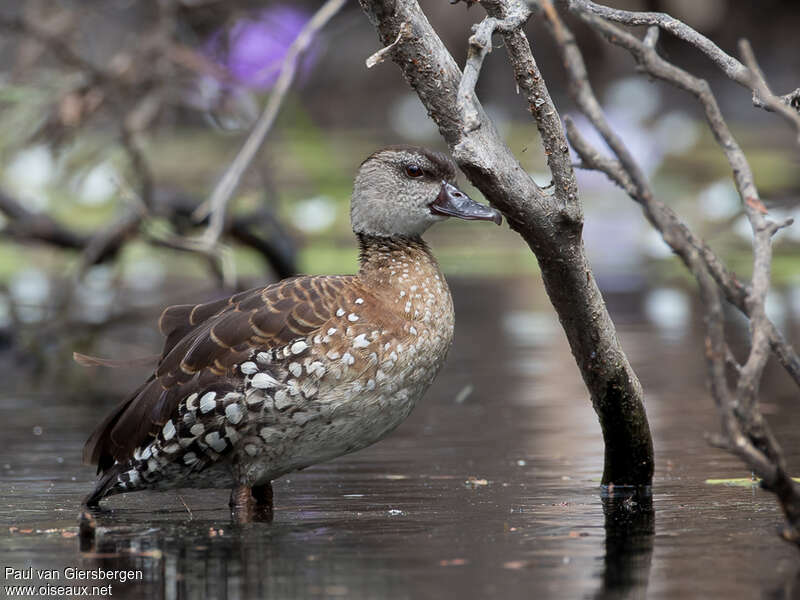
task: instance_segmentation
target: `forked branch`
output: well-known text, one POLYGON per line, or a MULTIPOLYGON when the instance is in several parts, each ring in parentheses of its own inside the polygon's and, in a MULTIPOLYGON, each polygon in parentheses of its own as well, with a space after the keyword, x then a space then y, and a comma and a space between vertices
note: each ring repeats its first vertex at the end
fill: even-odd
POLYGON ((539 0, 533 3, 538 14, 543 16, 560 54, 570 82, 570 90, 579 108, 604 139, 614 156, 609 158, 588 143, 571 121, 567 121, 568 136, 584 167, 603 172, 641 205, 647 218, 696 278, 706 309, 707 338, 706 347, 710 389, 722 420, 722 436, 717 442, 741 458, 762 480, 762 485, 776 494, 787 518, 786 538, 797 542, 800 525, 800 489, 788 475, 781 450, 758 408, 759 385, 771 347, 796 382, 800 385, 800 360, 766 316, 765 303, 769 288, 772 253, 771 240, 776 231, 791 224, 791 220, 778 223, 768 220, 767 211, 759 197, 748 161, 731 133, 707 83, 663 59, 655 50, 660 26, 711 55, 732 79, 758 88, 758 96, 768 102, 775 102, 746 43, 741 45, 748 68, 724 54, 708 40, 668 15, 619 11, 581 0, 570 0, 571 10, 610 42, 629 51, 645 73, 691 93, 702 105, 710 128, 727 158, 753 233, 753 277, 749 286, 742 285, 707 245, 690 231, 671 209, 655 199, 650 183, 622 140, 611 128, 592 90, 581 53, 572 35, 549 0, 539 0), (722 304, 723 296, 750 318, 750 350, 744 363, 739 364, 728 347, 722 304), (642 40, 611 23, 609 19, 633 25, 652 25, 642 40), (735 385, 729 384, 732 371, 735 385))

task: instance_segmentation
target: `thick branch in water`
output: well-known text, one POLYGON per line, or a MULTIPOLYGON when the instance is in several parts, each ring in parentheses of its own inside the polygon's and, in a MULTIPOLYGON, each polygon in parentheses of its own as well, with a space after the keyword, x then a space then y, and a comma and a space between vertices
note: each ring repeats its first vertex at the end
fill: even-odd
MULTIPOLYGON (((517 80, 527 96, 543 138, 556 185, 551 194, 539 189, 512 154, 475 98, 468 108, 475 111, 465 116, 457 93, 462 82, 461 72, 418 6, 417 1, 360 0, 361 5, 378 32, 384 47, 400 39, 390 53, 426 107, 458 163, 474 185, 506 216, 511 227, 522 236, 537 256, 545 284, 591 396, 603 430, 606 451, 603 483, 646 485, 652 481, 653 463, 652 441, 643 405, 641 386, 622 349, 587 260, 582 241, 582 217, 560 119, 552 103, 524 35, 517 27, 504 33, 517 80), (400 37, 402 26, 410 28, 412 35, 400 37)), ((503 24, 525 7, 517 0, 510 2, 482 2, 492 18, 503 24)))

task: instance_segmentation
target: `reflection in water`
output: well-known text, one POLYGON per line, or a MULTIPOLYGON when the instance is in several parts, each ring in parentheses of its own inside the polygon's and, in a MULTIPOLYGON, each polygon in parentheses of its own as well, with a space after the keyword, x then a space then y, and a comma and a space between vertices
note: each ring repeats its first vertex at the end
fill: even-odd
POLYGON ((395 591, 403 578, 391 561, 366 559, 377 548, 370 548, 369 539, 356 536, 344 541, 336 525, 258 524, 220 526, 219 521, 194 521, 182 524, 153 522, 143 531, 135 532, 135 526, 121 529, 113 518, 114 526, 105 530, 100 526, 95 547, 84 554, 82 568, 95 569, 142 570, 144 580, 114 585, 114 597, 181 599, 206 598, 300 598, 312 596, 342 596, 350 598, 381 598, 398 597, 395 591), (335 552, 319 553, 319 539, 329 536, 339 537, 335 552), (371 569, 361 568, 366 561, 371 569))
POLYGON ((602 499, 605 525, 605 552, 602 584, 595 598, 638 598, 645 597, 649 581, 655 534, 655 514, 653 509, 652 494, 650 490, 641 491, 636 488, 623 488, 617 485, 612 492, 605 494, 602 499))
MULTIPOLYGON (((149 521, 146 525, 111 513, 98 516, 95 540, 81 547, 81 568, 142 571, 144 580, 115 584, 114 597, 179 599, 188 598, 298 598, 319 596, 357 598, 413 598, 415 585, 409 585, 408 572, 430 579, 431 566, 422 555, 414 556, 414 545, 401 543, 387 554, 386 540, 393 536, 376 535, 376 529, 392 529, 398 522, 358 521, 343 511, 300 521, 288 515, 273 524, 221 525, 222 519, 149 521)), ((605 553, 599 586, 593 597, 600 599, 639 598, 647 594, 654 543, 655 521, 651 494, 618 487, 601 498, 605 528, 605 553)), ((486 547, 473 556, 454 557, 451 553, 438 563, 440 573, 444 566, 470 566, 486 575, 494 550, 486 547)), ((456 569, 460 581, 448 582, 444 588, 467 598, 474 587, 473 578, 456 569)), ((409 539, 437 528, 437 523, 407 522, 401 525, 403 536, 409 539)), ((523 564, 519 561, 506 561, 503 566, 514 569, 523 564)), ((527 569, 536 566, 536 560, 523 562, 527 569)), ((495 540, 495 548, 502 549, 504 544, 495 540)), ((491 588, 500 593, 506 586, 491 588)), ((572 592, 556 596, 570 597, 572 592)))
POLYGON ((778 586, 773 589, 766 591, 763 596, 764 600, 795 600, 800 597, 800 568, 795 568, 790 570, 784 581, 778 586))

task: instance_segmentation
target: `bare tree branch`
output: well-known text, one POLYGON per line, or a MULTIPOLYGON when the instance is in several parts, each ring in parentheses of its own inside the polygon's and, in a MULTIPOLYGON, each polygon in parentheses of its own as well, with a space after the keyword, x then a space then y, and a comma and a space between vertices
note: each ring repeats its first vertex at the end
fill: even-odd
MULTIPOLYGON (((508 56, 513 69, 516 82, 520 90, 524 93, 528 108, 535 120, 542 140, 543 151, 555 185, 553 192, 566 218, 582 221, 582 209, 578 200, 577 182, 570 160, 568 147, 560 117, 551 98, 544 79, 533 56, 529 42, 520 26, 515 29, 505 31, 503 37, 508 56)), ((518 14, 522 9, 522 2, 504 2, 496 0, 484 0, 483 5, 491 15, 507 15, 506 19, 519 20, 518 14)))
MULTIPOLYGON (((731 273, 705 242, 693 234, 672 209, 654 198, 646 176, 619 136, 611 128, 600 105, 591 88, 583 59, 572 34, 559 17, 550 0, 543 0, 535 5, 540 8, 549 31, 557 43, 556 47, 569 76, 570 93, 580 109, 586 116, 618 159, 620 164, 604 159, 602 154, 589 152, 586 148, 580 154, 584 162, 604 172, 630 194, 625 184, 621 182, 623 172, 630 177, 630 184, 635 186, 636 193, 633 198, 641 204, 648 221, 661 233, 665 241, 688 267, 696 254, 703 260, 710 273, 723 291, 726 299, 749 317, 750 311, 747 302, 749 290, 735 273, 731 273)), ((766 329, 773 352, 796 383, 800 386, 800 357, 772 323, 768 321, 766 329)), ((568 124, 567 130, 571 142, 577 151, 580 144, 577 130, 568 124)))
POLYGON ((800 144, 800 111, 797 107, 792 105, 792 99, 787 100, 783 97, 774 96, 757 61, 751 45, 748 40, 742 39, 739 43, 739 49, 745 63, 749 69, 749 86, 753 91, 753 103, 757 106, 763 106, 768 110, 778 113, 794 126, 798 133, 797 140, 800 144))
MULTIPOLYGON (((683 22, 665 13, 629 11, 607 7, 588 0, 568 0, 570 9, 586 15, 594 15, 610 21, 633 26, 655 26, 687 42, 702 52, 720 68, 727 77, 752 91, 754 95, 754 104, 759 107, 772 108, 771 103, 776 99, 795 111, 800 113, 800 88, 784 96, 762 96, 757 88, 760 86, 754 80, 752 70, 722 50, 713 42, 683 22)), ((780 109, 781 114, 796 126, 798 121, 789 112, 780 109)))
POLYGON ((769 276, 771 260, 771 238, 776 230, 765 217, 767 211, 760 199, 749 163, 726 123, 714 96, 707 82, 662 59, 654 48, 647 45, 633 35, 592 14, 578 12, 579 16, 588 24, 604 35, 608 41, 629 51, 643 70, 655 78, 661 79, 691 93, 703 106, 709 126, 722 149, 731 167, 734 180, 754 235, 754 250, 753 273, 751 287, 745 301, 750 315, 751 351, 743 367, 737 392, 737 400, 747 413, 751 410, 757 398, 758 386, 768 355, 767 347, 769 342, 766 325, 765 299, 769 286, 769 276))
POLYGON ((46 214, 31 212, 16 200, 0 190, 0 210, 9 221, 1 231, 5 235, 22 241, 30 240, 68 249, 81 249, 86 245, 87 241, 86 237, 71 230, 56 221, 46 214))
POLYGON ((502 19, 491 17, 484 18, 480 23, 473 26, 473 34, 469 39, 469 46, 467 58, 457 93, 457 104, 468 132, 480 126, 479 116, 474 104, 475 96, 475 90, 484 59, 492 49, 492 37, 495 32, 511 33, 520 29, 530 16, 530 11, 522 5, 516 5, 512 13, 502 19))
MULTIPOLYGON (((608 158, 590 145, 571 121, 567 120, 567 135, 585 167, 604 172, 642 206, 646 216, 668 244, 682 259, 699 284, 706 311, 707 336, 706 351, 710 389, 721 417, 723 434, 713 442, 736 454, 762 478, 762 485, 776 494, 787 518, 786 538, 796 542, 800 541, 800 489, 787 474, 782 452, 758 408, 758 389, 771 346, 797 382, 797 356, 766 317, 765 304, 770 283, 771 239, 775 232, 792 222, 774 223, 766 218, 766 209, 760 201, 746 157, 730 132, 706 82, 665 61, 655 51, 659 30, 652 26, 642 40, 602 19, 596 14, 614 10, 577 0, 570 2, 571 10, 610 41, 628 50, 646 73, 692 93, 704 107, 709 125, 728 160, 754 235, 753 279, 749 287, 742 286, 703 241, 698 239, 672 211, 654 198, 649 182, 626 146, 611 128, 590 86, 583 59, 574 39, 549 0, 538 0, 535 4, 537 11, 544 15, 549 30, 555 40, 570 82, 570 91, 578 106, 610 147, 616 158, 608 158), (739 365, 726 342, 722 301, 722 293, 750 317, 751 346, 745 364, 739 365), (728 370, 731 366, 735 374, 735 389, 730 388, 728 370)), ((757 85, 763 85, 762 98, 769 98, 768 89, 745 43, 742 51, 750 63, 749 72, 757 85)), ((639 20, 633 16, 630 20, 639 25, 639 20)))
MULTIPOLYGON (((487 199, 506 216, 511 227, 523 237, 538 258, 547 292, 559 316, 601 422, 605 443, 604 484, 648 485, 652 479, 653 465, 652 442, 642 400, 642 389, 615 335, 615 330, 589 266, 581 240, 582 216, 563 128, 532 55, 526 38, 519 27, 502 32, 517 81, 536 119, 556 186, 546 191, 537 186, 511 153, 475 97, 465 111, 459 105, 459 88, 475 89, 470 79, 463 83, 462 74, 415 1, 360 0, 361 6, 377 30, 384 46, 395 44, 389 53, 423 102, 462 170, 487 199), (399 36, 402 26, 410 27, 411 36, 399 36), (464 113, 472 109, 474 118, 468 123, 464 113)), ((495 21, 479 26, 485 47, 487 31, 496 29, 496 23, 524 23, 528 11, 521 0, 483 0, 481 4, 495 21)), ((470 64, 475 78, 482 50, 470 49, 470 64)))
POLYGON ((35 40, 50 50, 55 57, 63 63, 89 75, 98 83, 105 82, 114 78, 112 74, 80 55, 60 36, 22 18, 0 16, 0 29, 28 37, 35 40))

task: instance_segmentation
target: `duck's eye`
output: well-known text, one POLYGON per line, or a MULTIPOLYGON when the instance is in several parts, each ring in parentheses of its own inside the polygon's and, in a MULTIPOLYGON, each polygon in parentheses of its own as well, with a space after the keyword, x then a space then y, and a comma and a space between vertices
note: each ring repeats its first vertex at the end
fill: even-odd
POLYGON ((405 170, 406 174, 410 177, 415 178, 421 177, 423 174, 423 169, 419 165, 415 164, 406 165, 405 170))

